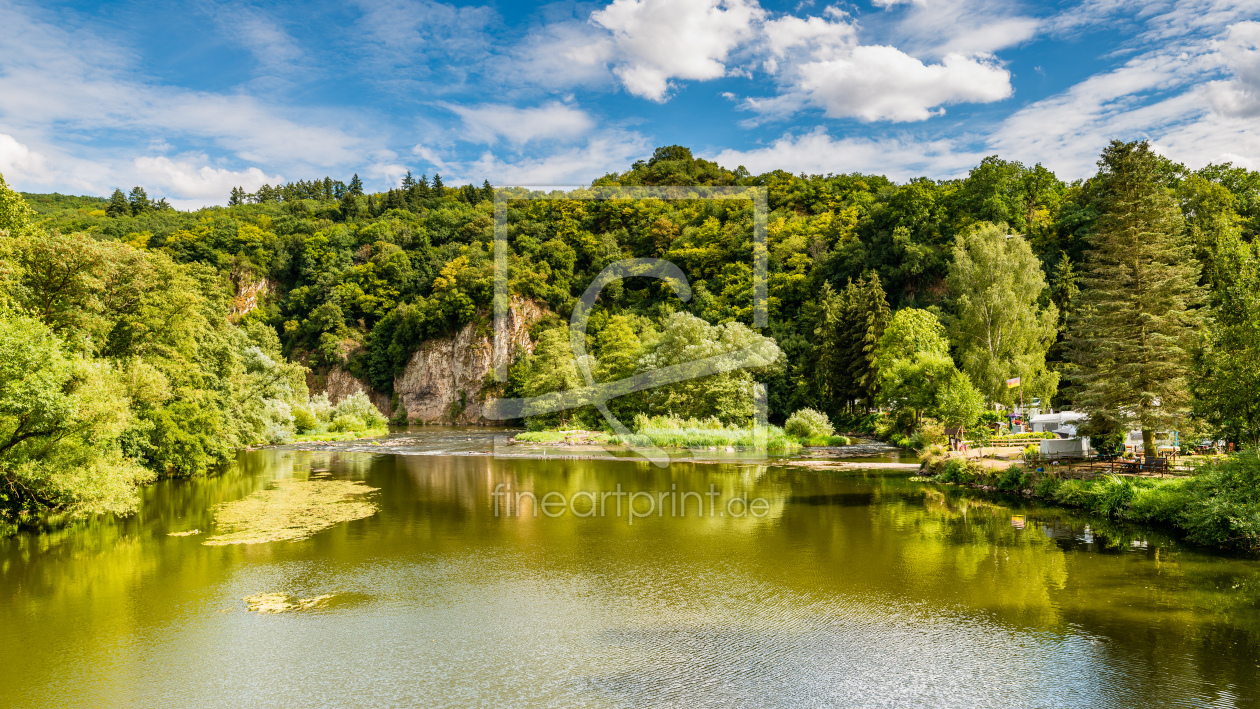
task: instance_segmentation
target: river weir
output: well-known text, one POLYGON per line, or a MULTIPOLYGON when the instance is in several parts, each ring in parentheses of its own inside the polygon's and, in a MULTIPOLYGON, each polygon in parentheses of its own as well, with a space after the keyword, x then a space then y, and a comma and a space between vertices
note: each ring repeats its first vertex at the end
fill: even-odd
POLYGON ((1155 529, 1131 528, 1028 502, 921 482, 889 455, 841 463, 696 455, 661 468, 641 459, 597 451, 495 450, 504 430, 427 428, 380 439, 247 451, 220 477, 154 484, 137 516, 0 540, 0 705, 28 707, 578 706, 583 707, 1016 707, 1249 706, 1260 697, 1260 561, 1187 547, 1155 529))

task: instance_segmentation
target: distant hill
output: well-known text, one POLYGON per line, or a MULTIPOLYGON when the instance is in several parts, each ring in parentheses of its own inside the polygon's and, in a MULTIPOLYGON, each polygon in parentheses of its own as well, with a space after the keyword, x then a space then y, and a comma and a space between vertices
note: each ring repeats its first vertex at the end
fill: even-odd
POLYGON ((23 193, 20 193, 29 206, 39 215, 45 217, 52 217, 72 215, 81 211, 103 210, 108 204, 109 200, 103 197, 64 195, 58 193, 46 194, 23 193))

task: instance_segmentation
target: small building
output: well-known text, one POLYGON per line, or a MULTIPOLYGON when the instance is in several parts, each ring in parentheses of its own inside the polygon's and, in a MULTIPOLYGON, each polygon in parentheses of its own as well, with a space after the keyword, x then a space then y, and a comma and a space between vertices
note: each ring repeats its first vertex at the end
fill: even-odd
POLYGON ((1087 414, 1073 411, 1059 411, 1061 412, 1039 413, 1029 420, 1031 431, 1036 433, 1051 432, 1056 433, 1061 438, 1069 438, 1077 436, 1077 423, 1087 419, 1087 414))
POLYGON ((1039 452, 1042 458, 1053 459, 1063 457, 1085 457, 1093 454, 1088 437, 1074 438, 1044 439, 1040 441, 1039 452))

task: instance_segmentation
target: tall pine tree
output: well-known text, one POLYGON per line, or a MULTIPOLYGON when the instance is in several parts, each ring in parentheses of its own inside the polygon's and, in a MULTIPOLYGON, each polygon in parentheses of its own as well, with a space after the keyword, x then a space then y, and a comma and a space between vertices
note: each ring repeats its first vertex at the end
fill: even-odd
POLYGON ((117 218, 131 215, 131 206, 125 193, 120 189, 115 189, 105 210, 108 216, 117 218))
POLYGON ((1185 237, 1181 211, 1158 174, 1160 160, 1145 141, 1130 143, 1114 141, 1102 152, 1097 178, 1098 223, 1090 242, 1070 337, 1077 389, 1075 405, 1090 415, 1090 428, 1101 431, 1141 429, 1146 455, 1155 455, 1154 432, 1175 429, 1187 411, 1190 397, 1187 379, 1191 351, 1198 333, 1203 292, 1198 285, 1199 266, 1185 237))

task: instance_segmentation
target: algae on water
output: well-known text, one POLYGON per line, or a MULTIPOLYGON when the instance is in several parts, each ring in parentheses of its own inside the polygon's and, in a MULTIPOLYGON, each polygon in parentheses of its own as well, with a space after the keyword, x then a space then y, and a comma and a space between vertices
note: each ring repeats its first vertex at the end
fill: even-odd
POLYGON ((204 545, 250 544, 300 540, 340 523, 368 517, 374 514, 378 508, 365 496, 378 490, 358 481, 330 480, 281 480, 274 487, 256 492, 242 499, 218 505, 215 509, 215 534, 204 541, 204 545))
POLYGON ((308 610, 324 606, 328 600, 332 598, 334 594, 325 594, 307 599, 296 599, 285 593, 263 593, 248 596, 243 599, 247 605, 247 610, 260 613, 279 613, 298 610, 308 610))

